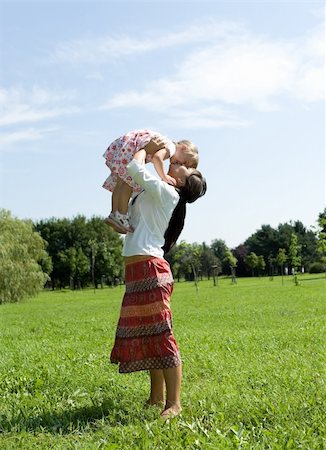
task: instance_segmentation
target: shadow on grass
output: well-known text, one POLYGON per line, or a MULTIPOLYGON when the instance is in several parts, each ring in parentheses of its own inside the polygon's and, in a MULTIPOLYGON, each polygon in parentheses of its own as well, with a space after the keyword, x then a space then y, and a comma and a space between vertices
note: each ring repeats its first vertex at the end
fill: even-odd
POLYGON ((321 277, 305 278, 300 278, 299 281, 302 282, 310 281, 314 281, 319 280, 317 281, 326 280, 326 275, 325 277, 321 277))
POLYGON ((101 405, 86 406, 81 408, 68 410, 56 413, 50 411, 40 415, 28 416, 21 411, 12 421, 8 422, 2 427, 0 423, 0 431, 19 431, 38 432, 43 431, 62 435, 77 432, 89 432, 103 425, 100 421, 105 421, 106 425, 116 426, 117 424, 122 425, 127 425, 135 418, 126 407, 117 400, 107 399, 101 405))

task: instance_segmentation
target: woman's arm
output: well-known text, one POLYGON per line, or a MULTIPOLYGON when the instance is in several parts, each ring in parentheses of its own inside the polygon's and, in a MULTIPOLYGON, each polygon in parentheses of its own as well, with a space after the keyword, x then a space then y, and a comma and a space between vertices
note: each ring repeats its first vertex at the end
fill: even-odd
POLYGON ((134 181, 146 190, 150 195, 162 203, 169 201, 169 199, 177 199, 180 197, 174 187, 160 180, 147 171, 146 167, 139 162, 134 158, 127 166, 128 174, 132 177, 134 181))

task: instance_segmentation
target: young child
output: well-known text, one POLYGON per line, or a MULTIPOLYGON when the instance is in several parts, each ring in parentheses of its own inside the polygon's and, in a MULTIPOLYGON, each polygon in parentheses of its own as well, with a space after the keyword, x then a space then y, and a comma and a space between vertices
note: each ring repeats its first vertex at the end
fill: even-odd
POLYGON ((127 172, 126 166, 134 157, 137 152, 143 163, 152 162, 156 171, 162 180, 170 184, 175 185, 175 180, 165 173, 164 160, 170 158, 170 163, 183 165, 189 168, 196 168, 198 164, 198 149, 192 142, 185 140, 175 143, 159 133, 146 129, 132 131, 118 138, 110 144, 103 156, 106 160, 106 165, 110 168, 111 173, 102 186, 112 192, 112 210, 110 214, 106 219, 106 223, 112 226, 121 233, 132 232, 127 213, 129 200, 132 192, 141 192, 141 187, 134 182, 127 172))

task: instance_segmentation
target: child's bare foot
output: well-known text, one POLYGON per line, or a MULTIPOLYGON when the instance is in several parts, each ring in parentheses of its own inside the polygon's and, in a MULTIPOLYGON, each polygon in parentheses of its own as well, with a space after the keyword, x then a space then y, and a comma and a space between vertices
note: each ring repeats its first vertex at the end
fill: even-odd
POLYGON ((181 405, 177 404, 175 404, 168 407, 166 405, 166 407, 161 414, 161 417, 165 420, 178 416, 181 412, 182 410, 181 405))

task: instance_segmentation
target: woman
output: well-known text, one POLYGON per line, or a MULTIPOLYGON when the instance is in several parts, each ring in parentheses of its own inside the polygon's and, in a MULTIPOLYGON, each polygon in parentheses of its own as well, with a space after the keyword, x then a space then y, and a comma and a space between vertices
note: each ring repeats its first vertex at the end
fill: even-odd
POLYGON ((131 201, 129 211, 134 232, 126 235, 123 251, 125 259, 125 273, 126 291, 123 299, 114 346, 111 353, 111 362, 119 364, 119 372, 124 373, 149 369, 151 380, 150 398, 146 404, 153 405, 165 404, 161 416, 165 418, 179 414, 181 410, 180 394, 182 373, 180 355, 172 330, 172 318, 170 306, 170 299, 173 288, 173 279, 169 264, 163 257, 176 242, 183 228, 186 210, 186 203, 192 203, 206 193, 206 181, 197 170, 187 168, 179 164, 170 164, 168 175, 175 179, 176 188, 151 175, 136 157, 127 166, 128 173, 144 190, 131 201))

